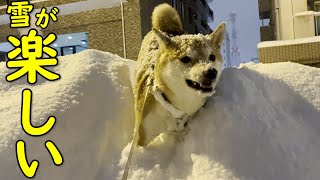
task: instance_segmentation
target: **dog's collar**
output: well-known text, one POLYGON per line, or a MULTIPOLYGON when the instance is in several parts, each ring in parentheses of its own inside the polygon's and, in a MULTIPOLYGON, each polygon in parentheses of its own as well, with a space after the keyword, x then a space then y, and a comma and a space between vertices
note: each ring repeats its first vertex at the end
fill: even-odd
POLYGON ((186 119, 184 118, 188 117, 188 114, 180 110, 173 105, 164 93, 160 90, 159 89, 155 84, 152 91, 155 98, 165 109, 171 113, 174 118, 179 119, 186 119))

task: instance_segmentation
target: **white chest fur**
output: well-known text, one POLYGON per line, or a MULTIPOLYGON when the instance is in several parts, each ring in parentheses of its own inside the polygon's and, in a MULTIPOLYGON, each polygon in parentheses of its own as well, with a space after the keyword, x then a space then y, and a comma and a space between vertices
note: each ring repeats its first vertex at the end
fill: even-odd
POLYGON ((145 142, 149 143, 150 142, 156 137, 160 134, 169 130, 174 130, 176 127, 177 123, 177 119, 173 118, 173 117, 170 112, 165 109, 158 101, 155 101, 150 112, 147 114, 143 121, 143 124, 145 136, 145 142))

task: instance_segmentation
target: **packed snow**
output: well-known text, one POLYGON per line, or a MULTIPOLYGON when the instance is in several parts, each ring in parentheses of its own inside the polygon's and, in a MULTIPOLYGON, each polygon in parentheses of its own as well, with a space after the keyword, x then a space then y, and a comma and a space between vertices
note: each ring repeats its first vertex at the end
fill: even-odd
MULTIPOLYGON (((225 68, 216 91, 216 95, 209 99, 205 106, 190 123, 190 130, 183 142, 173 147, 160 147, 156 149, 148 149, 140 147, 135 150, 129 176, 130 180, 183 180, 239 180, 268 180, 272 179, 291 180, 314 180, 320 178, 320 95, 320 69, 292 63, 279 63, 275 64, 245 64, 238 68, 225 68)), ((41 79, 33 86, 27 85, 25 77, 12 83, 5 82, 5 76, 13 71, 6 68, 5 63, 0 63, 0 180, 25 179, 18 166, 15 153, 15 142, 20 139, 26 141, 28 161, 39 160, 40 166, 34 179, 45 180, 89 180, 120 179, 128 153, 134 125, 134 114, 132 88, 135 62, 123 59, 113 54, 92 50, 88 50, 74 55, 59 57, 59 65, 51 69, 61 75, 61 80, 51 82, 41 79), (33 93, 32 123, 37 126, 43 124, 49 116, 54 115, 58 119, 55 127, 47 135, 39 137, 30 137, 23 132, 20 124, 21 102, 21 93, 24 88, 30 88, 33 93), (62 166, 55 166, 44 144, 46 140, 52 140, 63 154, 64 162, 62 166)))

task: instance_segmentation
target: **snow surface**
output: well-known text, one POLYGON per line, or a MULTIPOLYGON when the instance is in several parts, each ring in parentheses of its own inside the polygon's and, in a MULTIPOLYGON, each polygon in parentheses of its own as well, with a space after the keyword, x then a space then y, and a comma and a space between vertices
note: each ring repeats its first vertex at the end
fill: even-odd
MULTIPOLYGON (((134 180, 146 179, 151 180, 209 180, 213 179, 224 180, 248 179, 259 180, 279 179, 284 180, 314 180, 320 178, 320 138, 320 69, 305 66, 293 63, 278 63, 276 64, 245 64, 239 68, 228 68, 224 70, 215 96, 209 99, 207 104, 190 124, 190 131, 183 142, 173 147, 161 147, 154 149, 137 148, 134 154, 129 179, 134 180)), ((36 85, 28 86, 25 78, 12 83, 7 83, 4 76, 13 71, 6 69, 5 63, 0 63, 0 179, 24 179, 17 164, 15 153, 15 142, 19 139, 25 140, 27 147, 27 155, 29 162, 35 158, 41 162, 35 179, 56 180, 86 180, 91 179, 100 180, 120 178, 128 154, 133 128, 134 118, 132 88, 133 73, 135 62, 107 53, 93 50, 89 50, 73 55, 60 57, 59 65, 52 69, 63 77, 60 81, 50 82, 40 79, 36 85), (21 92, 27 87, 33 90, 33 106, 32 119, 34 125, 41 125, 49 115, 57 116, 57 123, 51 132, 41 137, 29 137, 23 131, 20 124, 21 92), (51 140, 58 146, 64 157, 64 164, 59 167, 54 165, 44 145, 46 140, 51 140)))

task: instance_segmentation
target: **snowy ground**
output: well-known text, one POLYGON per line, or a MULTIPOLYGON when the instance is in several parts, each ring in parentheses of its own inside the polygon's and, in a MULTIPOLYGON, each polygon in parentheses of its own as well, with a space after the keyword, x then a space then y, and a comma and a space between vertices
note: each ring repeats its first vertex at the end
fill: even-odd
MULTIPOLYGON (((215 97, 209 99, 206 106, 191 123, 191 130, 183 143, 179 144, 173 149, 155 149, 151 150, 140 148, 135 151, 129 178, 133 180, 147 179, 152 180, 183 180, 239 179, 268 180, 272 179, 291 180, 314 180, 320 178, 320 96, 320 69, 289 63, 279 63, 275 64, 246 64, 239 68, 225 68, 215 97)), ((0 180, 25 179, 19 170, 15 155, 15 142, 19 139, 25 140, 27 147, 27 155, 29 162, 35 158, 41 162, 35 179, 52 180, 84 180, 93 179, 97 180, 116 179, 120 176, 127 155, 133 127, 133 101, 131 83, 134 62, 103 52, 88 50, 75 55, 60 58, 60 64, 53 70, 63 76, 61 80, 54 82, 41 80, 34 86, 27 85, 24 78, 14 83, 6 83, 5 77, 10 71, 0 62, 0 180), (27 87, 33 90, 33 107, 32 118, 34 125, 40 125, 51 115, 57 116, 57 123, 50 133, 42 137, 30 137, 24 134, 20 125, 21 91, 27 87), (44 145, 46 140, 52 140, 62 152, 65 160, 61 167, 55 167, 44 145)))

